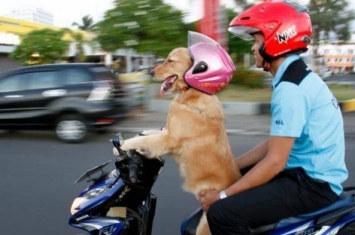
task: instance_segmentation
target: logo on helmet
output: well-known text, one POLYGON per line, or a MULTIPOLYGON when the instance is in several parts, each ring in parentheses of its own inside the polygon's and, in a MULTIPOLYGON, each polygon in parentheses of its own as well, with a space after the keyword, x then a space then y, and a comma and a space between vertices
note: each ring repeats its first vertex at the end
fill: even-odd
POLYGON ((283 43, 287 43, 289 39, 290 39, 297 35, 296 26, 294 25, 292 26, 281 33, 277 33, 277 38, 279 42, 279 44, 283 43))

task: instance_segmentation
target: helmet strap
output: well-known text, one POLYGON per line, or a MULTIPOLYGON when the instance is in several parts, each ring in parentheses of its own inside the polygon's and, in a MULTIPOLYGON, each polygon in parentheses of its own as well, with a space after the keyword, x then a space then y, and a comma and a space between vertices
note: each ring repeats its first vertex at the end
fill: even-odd
POLYGON ((259 52, 262 57, 266 62, 271 63, 275 58, 271 56, 265 52, 265 45, 264 43, 260 46, 259 51, 259 52))
POLYGON ((275 58, 272 57, 265 52, 265 45, 264 43, 260 46, 259 51, 259 52, 263 59, 263 70, 267 72, 271 71, 270 70, 271 63, 275 58))
POLYGON ((263 61, 263 70, 267 72, 271 71, 270 70, 271 63, 267 62, 264 60, 263 61))

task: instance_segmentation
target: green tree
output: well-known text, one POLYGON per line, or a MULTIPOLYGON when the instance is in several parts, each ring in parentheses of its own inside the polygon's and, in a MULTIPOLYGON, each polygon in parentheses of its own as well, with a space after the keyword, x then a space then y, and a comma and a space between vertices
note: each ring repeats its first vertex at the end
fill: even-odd
POLYGON ((242 10, 244 10, 248 8, 258 2, 259 2, 261 1, 253 0, 255 1, 241 0, 234 0, 235 5, 242 10))
POLYGON ((350 38, 349 25, 350 21, 355 19, 353 11, 348 9, 349 3, 345 0, 310 0, 308 7, 312 21, 313 33, 313 44, 316 48, 320 41, 329 41, 330 37, 329 38, 330 33, 335 33, 337 36, 337 40, 346 41, 350 38))
POLYGON ((123 0, 114 0, 115 7, 105 13, 104 20, 98 23, 97 35, 98 34, 97 40, 105 51, 114 51, 119 48, 132 48, 142 53, 147 52, 159 55, 164 56, 173 48, 181 46, 186 46, 188 26, 183 23, 183 13, 175 9, 171 6, 164 3, 163 0, 143 0, 139 1, 123 0))
POLYGON ((91 31, 95 26, 94 22, 91 16, 87 15, 85 15, 81 20, 82 22, 80 23, 74 22, 73 21, 72 26, 77 26, 78 28, 78 29, 86 31, 91 31))
POLYGON ((62 58, 68 47, 69 42, 61 40, 65 32, 48 29, 41 29, 32 31, 23 37, 22 41, 10 55, 13 59, 25 65, 37 64, 44 63, 53 63, 58 60, 62 59, 62 58))

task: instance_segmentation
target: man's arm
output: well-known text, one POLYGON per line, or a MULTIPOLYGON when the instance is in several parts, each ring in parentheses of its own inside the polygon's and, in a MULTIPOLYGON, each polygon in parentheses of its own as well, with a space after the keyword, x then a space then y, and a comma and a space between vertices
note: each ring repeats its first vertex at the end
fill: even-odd
POLYGON ((250 166, 257 164, 260 161, 266 156, 268 149, 268 140, 270 139, 267 139, 244 154, 239 157, 235 159, 238 169, 243 169, 250 166))

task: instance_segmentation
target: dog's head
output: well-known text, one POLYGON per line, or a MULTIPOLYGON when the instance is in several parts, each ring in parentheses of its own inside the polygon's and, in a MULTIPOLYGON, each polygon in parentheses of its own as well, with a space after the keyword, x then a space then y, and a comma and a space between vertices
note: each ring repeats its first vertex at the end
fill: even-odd
POLYGON ((194 32, 189 32, 189 48, 178 48, 173 50, 168 56, 166 60, 151 73, 157 81, 164 81, 161 87, 161 95, 163 96, 166 91, 177 92, 192 88, 207 94, 212 95, 222 90, 230 81, 235 70, 235 67, 229 54, 216 42, 210 38, 202 34, 194 32))
POLYGON ((184 80, 184 75, 187 70, 192 66, 192 60, 190 56, 187 48, 181 48, 177 48, 170 52, 168 56, 164 62, 160 65, 155 68, 151 73, 156 81, 163 81, 163 84, 161 86, 161 95, 164 96, 165 92, 180 92, 188 87, 184 80))

